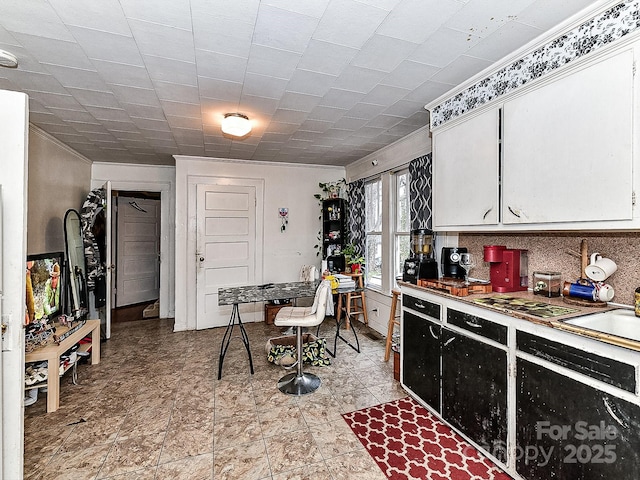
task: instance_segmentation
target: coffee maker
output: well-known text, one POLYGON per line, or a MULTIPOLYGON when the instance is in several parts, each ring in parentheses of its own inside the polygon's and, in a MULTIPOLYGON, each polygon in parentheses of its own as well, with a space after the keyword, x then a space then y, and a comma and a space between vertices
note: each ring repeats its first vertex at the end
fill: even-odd
POLYGON ((498 245, 489 245, 484 247, 484 261, 490 262, 490 279, 493 292, 506 292, 525 291, 528 287, 528 251, 519 249, 507 249, 506 246, 498 245))
POLYGON ((448 278, 465 279, 465 270, 459 265, 460 255, 462 253, 468 253, 467 247, 443 247, 441 253, 441 266, 442 276, 448 278))
POLYGON ((406 282, 417 284, 420 279, 438 279, 438 268, 437 263, 434 257, 434 232, 427 229, 417 229, 411 231, 411 235, 410 239, 411 245, 411 256, 404 261, 403 275, 402 279, 406 282))

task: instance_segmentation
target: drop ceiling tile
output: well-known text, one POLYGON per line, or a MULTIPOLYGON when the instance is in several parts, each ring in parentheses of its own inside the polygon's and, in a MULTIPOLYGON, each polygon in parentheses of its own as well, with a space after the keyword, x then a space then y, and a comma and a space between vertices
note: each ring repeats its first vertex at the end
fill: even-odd
POLYGON ((273 121, 271 121, 265 131, 272 133, 278 133, 292 135, 297 130, 298 126, 297 124, 288 123, 273 121))
POLYGON ((442 68, 446 66, 473 47, 480 41, 480 38, 470 33, 462 32, 445 27, 443 27, 431 36, 426 42, 421 45, 411 54, 409 58, 420 63, 426 64, 442 68))
POLYGON ((5 74, 19 71, 23 73, 29 73, 48 74, 46 68, 33 56, 23 47, 0 42, 0 48, 11 53, 18 59, 19 67, 16 69, 6 69, 5 74))
POLYGON ((431 78, 434 81, 445 83, 456 83, 459 78, 470 78, 479 72, 491 65, 489 61, 465 55, 462 55, 431 78))
POLYGON ((82 49, 75 41, 66 41, 34 35, 24 34, 15 34, 16 37, 25 48, 29 50, 37 61, 43 64, 60 65, 80 69, 93 70, 93 65, 82 49))
POLYGON ((411 90, 385 85, 379 85, 375 87, 363 98, 363 102, 367 103, 385 105, 389 105, 394 103, 405 97, 411 90))
POLYGON ((281 122, 285 122, 299 124, 303 123, 306 120, 308 113, 304 112, 279 108, 274 114, 271 121, 281 122))
POLYGON ((389 14, 377 31, 377 33, 419 44, 423 42, 455 14, 464 7, 464 3, 454 0, 404 0, 389 14))
POLYGON ((516 20, 544 31, 550 29, 570 17, 576 12, 593 5, 593 0, 566 0, 559 2, 552 0, 537 0, 529 6, 518 13, 516 20))
POLYGON ((309 112, 319 104, 323 97, 292 92, 285 92, 280 102, 280 108, 300 111, 309 112))
POLYGON ((137 117, 158 120, 166 120, 164 113, 162 108, 157 106, 144 105, 128 103, 121 103, 122 108, 125 110, 130 117, 137 117))
POLYGON ((93 142, 108 143, 117 143, 117 139, 109 132, 105 133, 101 132, 81 132, 85 137, 93 142))
POLYGON ((158 24, 187 30, 191 30, 191 10, 189 0, 180 0, 164 1, 159 4, 158 0, 120 0, 121 5, 127 18, 141 20, 158 24))
POLYGON ((300 69, 332 75, 339 75, 347 65, 349 65, 360 50, 320 40, 312 39, 309 43, 298 65, 300 69))
POLYGON ((171 130, 166 120, 158 120, 145 118, 131 117, 131 121, 144 133, 145 137, 150 138, 164 138, 167 134, 171 136, 171 130))
POLYGON ((0 43, 3 49, 11 50, 12 47, 16 47, 21 48, 20 42, 7 30, 4 26, 0 25, 0 43))
POLYGON ((248 95, 243 95, 239 104, 238 109, 241 112, 246 112, 247 115, 254 115, 259 114, 267 117, 273 115, 277 109, 279 104, 279 99, 275 99, 271 98, 248 95))
POLYGON ((199 96, 197 87, 189 85, 171 83, 160 81, 154 81, 155 90, 160 100, 164 100, 189 103, 199 103, 199 96))
POLYGON ((378 28, 388 14, 388 11, 353 0, 333 0, 327 8, 312 38, 355 48, 361 48, 369 38, 378 28))
POLYGON ((83 135, 70 133, 56 133, 52 135, 62 142, 66 144, 73 143, 87 143, 83 135))
POLYGON ((150 77, 154 80, 173 83, 196 86, 197 84, 197 71, 195 63, 177 61, 169 58, 147 55, 143 57, 150 77))
POLYGON ((507 0, 493 0, 488 6, 482 2, 469 2, 456 12, 456 15, 443 24, 445 26, 462 32, 469 33, 484 38, 488 36, 511 19, 516 18, 519 13, 534 2, 536 0, 521 0, 517 1, 507 0))
POLYGON ((182 128, 172 127, 172 133, 178 145, 204 145, 203 134, 201 130, 197 130, 182 128))
MULTIPOLYGON (((109 121, 130 122, 130 118, 123 109, 119 108, 106 108, 95 106, 86 106, 86 110, 94 116, 98 120, 109 121)), ((106 122, 101 122, 106 125, 106 122)))
POLYGON ((24 72, 19 68, 17 69, 8 69, 4 72, 7 76, 15 85, 19 85, 21 90, 27 90, 52 93, 63 95, 69 95, 69 93, 54 76, 48 73, 43 74, 30 72, 24 72))
POLYGON ((304 2, 292 2, 289 0, 264 0, 260 3, 282 9, 317 18, 322 17, 329 3, 329 0, 308 0, 304 2))
POLYGON ((367 93, 380 83, 385 76, 385 72, 349 65, 335 81, 334 86, 341 89, 355 91, 363 93, 367 93))
POLYGON ((366 124, 368 126, 386 128, 390 128, 401 122, 404 119, 401 117, 383 114, 376 117, 366 124))
POLYGON ((199 94, 201 98, 203 97, 222 100, 238 99, 242 92, 242 83, 236 82, 232 82, 206 77, 198 76, 198 84, 199 94))
POLYGON ((242 82, 247 68, 247 59, 242 57, 233 56, 204 50, 196 50, 197 70, 198 76, 203 76, 238 83, 242 82))
POLYGON ((178 116, 167 115, 167 120, 169 124, 172 129, 177 128, 190 129, 194 130, 202 128, 202 121, 198 118, 178 116))
POLYGON ((132 104, 145 105, 160 108, 160 102, 154 89, 152 89, 110 84, 108 87, 122 105, 131 103, 132 104))
POLYGON ((246 68, 247 72, 280 78, 289 79, 297 67, 301 59, 301 55, 298 53, 286 51, 260 45, 253 45, 246 68))
POLYGON ((302 140, 313 143, 315 140, 317 136, 317 132, 299 130, 295 133, 290 137, 298 140, 302 140))
POLYGON ((108 91, 108 87, 99 74, 95 71, 55 65, 47 65, 47 70, 65 87, 71 87, 95 90, 98 91, 108 91))
POLYGON ((431 100, 439 97, 456 86, 448 83, 437 82, 433 80, 429 80, 409 93, 404 99, 407 100, 427 103, 431 100))
POLYGON ((45 126, 52 125, 60 125, 65 122, 52 113, 48 112, 32 111, 31 108, 31 101, 30 104, 29 120, 30 122, 37 125, 46 130, 49 129, 45 126))
POLYGON ((170 148, 176 148, 176 144, 172 136, 168 136, 168 137, 160 139, 153 139, 149 140, 149 144, 155 148, 169 149, 170 148))
POLYGON ((342 108, 337 108, 326 106, 320 105, 310 112, 309 116, 309 120, 315 120, 335 122, 345 114, 349 110, 342 108))
POLYGON ((120 105, 114 94, 110 92, 73 88, 67 88, 68 92, 81 104, 85 106, 91 105, 92 106, 98 106, 112 108, 120 108, 120 105))
POLYGON ((312 95, 323 96, 326 94, 336 81, 337 77, 320 73, 300 69, 296 69, 296 71, 292 76, 286 87, 287 91, 312 95))
POLYGON ((129 22, 135 41, 141 53, 145 55, 162 57, 189 63, 195 62, 194 44, 193 35, 190 29, 186 30, 168 26, 138 20, 130 19, 129 22))
POLYGON ((363 126, 367 123, 367 120, 357 118, 349 117, 345 115, 334 123, 334 127, 338 129, 343 129, 348 130, 355 131, 363 126))
POLYGON ((406 100, 400 100, 384 110, 384 113, 390 115, 399 116, 405 118, 410 117, 420 111, 423 115, 427 115, 423 102, 418 102, 406 100))
POLYGON ((68 123, 74 127, 79 133, 89 133, 87 132, 98 133, 109 134, 108 130, 101 124, 97 123, 84 122, 80 121, 68 121, 68 123))
POLYGON ((329 139, 339 140, 343 140, 348 137, 353 133, 351 130, 348 130, 332 128, 325 131, 322 135, 329 139))
POLYGON ((534 27, 515 21, 509 21, 490 35, 486 37, 483 41, 470 48, 466 53, 471 56, 495 62, 510 54, 512 50, 512 45, 517 44, 524 45, 542 34, 542 31, 534 27))
POLYGON ((417 44, 394 38, 375 34, 371 37, 353 60, 352 65, 369 69, 382 71, 388 73, 392 71, 417 48, 417 44))
POLYGON ((131 141, 138 144, 145 141, 139 131, 130 131, 112 130, 111 133, 117 140, 122 141, 124 140, 131 141))
POLYGON ((349 117, 365 119, 370 119, 379 114, 386 109, 384 105, 373 104, 369 103, 359 102, 350 109, 346 114, 349 117))
POLYGON ((199 156, 204 156, 205 152, 204 146, 184 146, 179 148, 181 156, 182 155, 199 156))
POLYGON ((243 94, 258 96, 262 96, 276 99, 280 99, 284 93, 287 84, 286 80, 266 76, 247 73, 244 80, 243 94))
POLYGON ((333 88, 331 88, 323 97, 319 105, 323 106, 339 108, 348 110, 360 101, 364 95, 363 93, 333 88))
POLYGON ((200 103, 191 104, 191 103, 180 102, 176 102, 161 100, 162 109, 166 115, 188 117, 200 119, 201 115, 201 107, 200 103))
POLYGON ((317 133, 322 133, 331 128, 334 122, 332 121, 325 121, 313 119, 307 119, 300 127, 301 131, 317 133))
POLYGON ((57 16, 67 25, 74 25, 117 34, 125 35, 130 33, 129 27, 119 2, 116 0, 83 0, 81 8, 73 2, 69 2, 66 0, 48 0, 55 11, 57 16))
POLYGON ((253 43, 270 47, 299 53, 303 53, 313 34, 318 24, 318 19, 290 11, 280 9, 261 4, 257 21, 255 27, 253 38, 253 43))
POLYGON ((81 44, 84 52, 90 59, 115 62, 129 65, 142 66, 144 65, 143 61, 135 41, 130 35, 125 35, 99 31, 75 26, 70 26, 69 28, 77 42, 81 44))
POLYGON ((50 5, 46 2, 32 1, 10 0, 0 2, 0 16, 3 25, 8 31, 19 34, 34 34, 34 25, 37 24, 38 36, 45 38, 68 41, 73 40, 66 27, 57 16, 50 5))
POLYGON ((55 108, 50 106, 46 107, 59 118, 66 121, 73 122, 78 122, 95 123, 96 119, 88 112, 83 110, 81 111, 74 109, 55 108))
POLYGON ((48 109, 56 108, 69 110, 84 111, 84 107, 72 96, 68 94, 59 94, 35 91, 25 89, 23 91, 44 105, 46 105, 48 109))
POLYGON ((411 90, 416 88, 430 78, 440 70, 436 67, 409 60, 404 60, 390 73, 383 78, 380 83, 385 85, 389 85, 403 88, 411 90))
POLYGON ((145 67, 129 65, 113 62, 97 60, 92 60, 94 67, 106 83, 112 84, 132 86, 142 88, 153 88, 149 75, 145 67))

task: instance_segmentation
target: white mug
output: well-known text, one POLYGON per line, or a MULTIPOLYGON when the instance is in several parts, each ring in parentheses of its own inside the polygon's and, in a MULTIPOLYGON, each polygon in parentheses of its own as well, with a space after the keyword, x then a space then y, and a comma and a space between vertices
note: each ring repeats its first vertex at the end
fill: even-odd
POLYGON ((591 262, 585 269, 585 273, 588 278, 596 282, 603 282, 617 270, 617 265, 611 259, 602 257, 599 253, 593 253, 591 256, 591 262))
POLYGON ((612 286, 608 284, 596 284, 596 299, 604 302, 608 302, 612 300, 614 296, 614 290, 612 286))

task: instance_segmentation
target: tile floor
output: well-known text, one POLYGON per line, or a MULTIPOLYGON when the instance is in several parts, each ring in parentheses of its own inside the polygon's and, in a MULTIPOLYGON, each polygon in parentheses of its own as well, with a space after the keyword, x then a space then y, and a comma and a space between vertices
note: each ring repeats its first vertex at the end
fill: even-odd
MULTIPOLYGON (((218 353, 224 329, 172 333, 172 320, 151 320, 113 324, 111 339, 102 344, 102 359, 99 365, 78 366, 79 386, 71 385, 69 374, 61 379, 60 410, 45 414, 45 396, 40 392, 37 403, 25 409, 25 479, 109 479, 113 480, 182 479, 241 479, 348 479, 385 480, 384 476, 342 418, 340 414, 407 396, 393 378, 393 361, 383 362, 384 340, 367 334, 368 328, 358 323, 361 353, 357 353, 339 340, 337 356, 329 367, 304 367, 320 376, 323 383, 316 393, 302 397, 288 397, 277 390, 276 382, 286 371, 266 361, 265 346, 268 338, 281 335, 281 328, 260 323, 247 324, 256 373, 250 376, 247 355, 239 337, 233 338, 225 360, 222 380, 217 380, 218 353)), ((335 322, 327 317, 321 328, 320 336, 331 336, 335 331, 335 322)))

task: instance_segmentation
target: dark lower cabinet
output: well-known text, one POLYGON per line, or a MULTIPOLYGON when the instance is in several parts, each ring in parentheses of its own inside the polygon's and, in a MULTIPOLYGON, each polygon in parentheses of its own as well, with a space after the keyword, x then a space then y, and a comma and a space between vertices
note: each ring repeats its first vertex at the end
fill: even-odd
POLYGON ((517 409, 517 456, 516 469, 521 476, 530 480, 550 479, 565 480, 640 480, 640 407, 544 367, 518 358, 516 399, 517 409))
POLYGON ((425 402, 437 411, 440 412, 440 332, 441 328, 439 324, 420 317, 406 311, 403 314, 403 356, 402 360, 403 368, 403 383, 425 402))
POLYGON ((442 334, 442 414, 443 418, 501 461, 507 463, 507 351, 444 328, 442 334))

